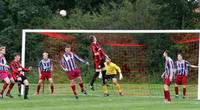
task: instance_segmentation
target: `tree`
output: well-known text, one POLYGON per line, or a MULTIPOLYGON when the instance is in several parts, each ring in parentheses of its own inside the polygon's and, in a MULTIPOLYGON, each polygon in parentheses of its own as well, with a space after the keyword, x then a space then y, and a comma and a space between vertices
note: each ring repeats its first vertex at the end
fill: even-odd
POLYGON ((160 29, 192 29, 196 28, 196 23, 195 21, 200 19, 200 15, 194 12, 195 9, 198 8, 199 5, 198 1, 194 0, 154 0, 153 2, 159 6, 159 10, 156 14, 155 12, 155 16, 157 16, 158 24, 157 28, 160 29))

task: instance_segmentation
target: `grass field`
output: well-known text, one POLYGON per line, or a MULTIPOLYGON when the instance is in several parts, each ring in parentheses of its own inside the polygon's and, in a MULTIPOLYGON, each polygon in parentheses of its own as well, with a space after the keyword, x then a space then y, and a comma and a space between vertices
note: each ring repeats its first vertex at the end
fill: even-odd
MULTIPOLYGON (((30 88, 29 100, 24 100, 17 96, 17 85, 12 92, 15 97, 14 100, 4 96, 4 99, 0 100, 0 110, 200 110, 200 101, 196 101, 196 86, 188 86, 188 99, 181 99, 183 98, 175 99, 174 96, 174 92, 172 91, 172 104, 164 104, 163 100, 162 91, 162 85, 156 84, 123 84, 122 86, 126 96, 118 96, 113 89, 112 85, 110 85, 110 92, 111 96, 107 97, 103 97, 101 87, 100 85, 96 85, 96 91, 90 91, 87 86, 88 92, 88 96, 85 96, 79 92, 79 98, 77 101, 72 95, 71 90, 68 85, 61 84, 57 84, 55 90, 55 96, 49 95, 49 89, 45 85, 45 91, 43 95, 41 92, 40 96, 34 96, 36 89, 36 85, 32 84, 30 88)), ((173 89, 173 87, 170 88, 173 89)))

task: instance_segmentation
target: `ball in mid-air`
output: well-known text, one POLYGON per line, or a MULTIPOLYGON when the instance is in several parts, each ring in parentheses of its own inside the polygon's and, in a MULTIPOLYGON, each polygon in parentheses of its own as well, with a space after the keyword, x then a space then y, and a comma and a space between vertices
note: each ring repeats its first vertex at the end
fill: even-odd
POLYGON ((64 17, 64 16, 68 15, 67 14, 66 10, 60 10, 59 14, 64 17))

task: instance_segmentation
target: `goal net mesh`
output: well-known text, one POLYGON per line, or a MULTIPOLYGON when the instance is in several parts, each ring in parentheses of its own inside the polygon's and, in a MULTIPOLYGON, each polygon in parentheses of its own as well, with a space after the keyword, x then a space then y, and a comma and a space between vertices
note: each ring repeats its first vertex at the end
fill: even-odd
MULTIPOLYGON (((90 67, 88 68, 84 65, 77 62, 81 70, 81 74, 85 83, 87 89, 89 89, 88 85, 93 76, 94 72, 93 58, 89 50, 90 42, 88 36, 92 34, 96 36, 98 41, 102 46, 105 52, 112 60, 116 64, 121 68, 124 79, 119 81, 122 86, 125 95, 136 96, 156 96, 163 97, 163 83, 160 75, 164 72, 164 64, 165 60, 162 55, 166 49, 170 51, 170 56, 174 62, 177 60, 177 53, 181 52, 183 54, 183 58, 191 63, 191 64, 198 65, 199 39, 199 34, 158 34, 138 34, 105 34, 97 34, 99 33, 83 34, 79 33, 75 34, 61 33, 28 33, 26 36, 26 48, 25 55, 26 53, 25 62, 26 66, 32 66, 34 67, 33 71, 29 74, 27 74, 31 83, 37 83, 39 78, 37 68, 39 62, 42 58, 42 54, 44 51, 49 53, 49 57, 53 60, 54 65, 53 78, 55 83, 68 83, 69 81, 66 76, 64 72, 61 68, 59 62, 61 57, 64 52, 64 48, 67 43, 72 45, 72 51, 74 52, 82 58, 90 62, 90 67)), ((190 68, 188 77, 187 78, 187 94, 188 98, 196 98, 197 94, 198 69, 190 68)), ((101 90, 101 79, 97 79, 95 83, 95 88, 101 90)), ((173 81, 170 88, 172 96, 174 95, 174 81, 173 81)), ((109 82, 109 88, 114 92, 111 82, 109 82)), ((180 85, 179 90, 180 94, 182 94, 182 88, 180 85)), ((56 87, 55 91, 59 91, 60 87, 56 87)))

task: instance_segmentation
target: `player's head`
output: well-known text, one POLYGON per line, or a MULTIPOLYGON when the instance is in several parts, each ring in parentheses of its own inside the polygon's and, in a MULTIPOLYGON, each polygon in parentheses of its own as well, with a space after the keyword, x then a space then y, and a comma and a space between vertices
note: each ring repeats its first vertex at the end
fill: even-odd
POLYGON ((181 53, 178 53, 177 55, 177 59, 180 60, 184 59, 183 58, 181 53))
POLYGON ((48 53, 47 52, 43 52, 43 59, 48 59, 48 53))
POLYGON ((90 35, 89 38, 91 42, 97 42, 97 40, 95 36, 94 35, 90 35))
POLYGON ((110 58, 106 58, 106 63, 109 64, 110 64, 111 60, 110 58))
POLYGON ((70 52, 71 50, 71 46, 72 45, 68 44, 65 46, 65 52, 70 52))
POLYGON ((165 50, 163 54, 164 57, 167 57, 169 55, 169 51, 167 50, 165 50))
POLYGON ((19 53, 14 53, 14 57, 15 61, 20 61, 20 57, 21 58, 19 53))
POLYGON ((5 54, 6 52, 6 47, 4 46, 0 46, 0 54, 5 54))

